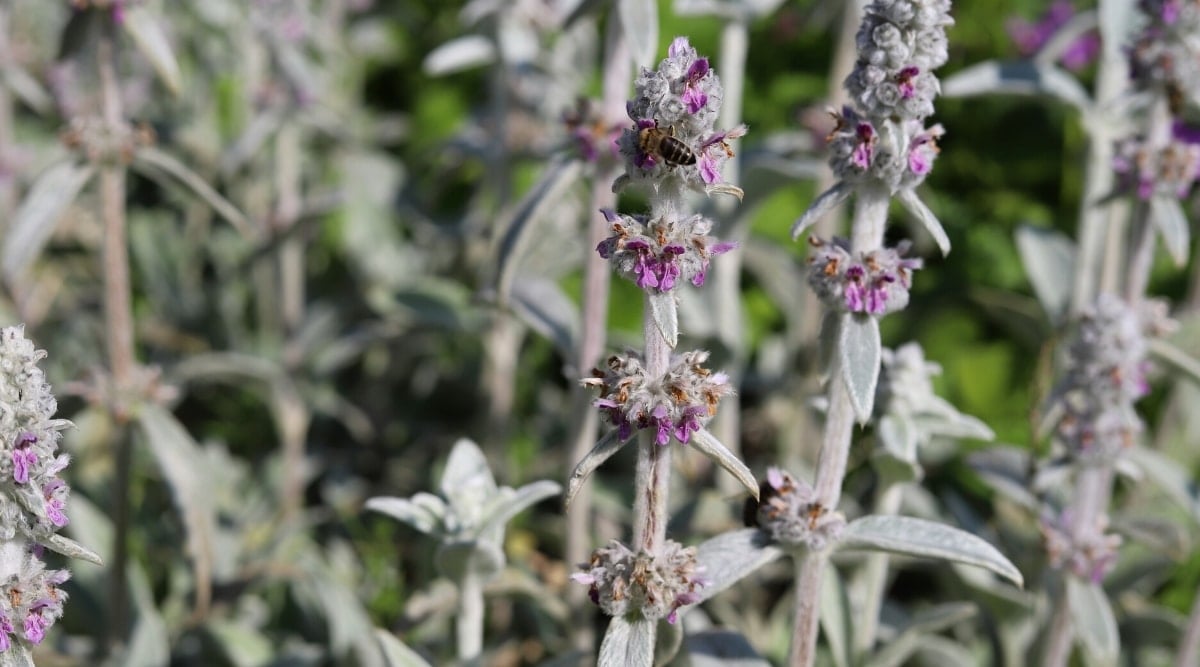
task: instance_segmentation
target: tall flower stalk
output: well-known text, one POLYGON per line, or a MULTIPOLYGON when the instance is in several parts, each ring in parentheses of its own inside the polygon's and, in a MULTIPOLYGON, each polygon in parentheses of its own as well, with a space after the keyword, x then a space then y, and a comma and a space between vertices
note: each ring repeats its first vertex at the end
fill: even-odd
POLYGON ((6 593, 0 597, 0 663, 33 665, 28 647, 40 643, 62 613, 66 597, 60 586, 71 576, 67 570, 48 570, 43 560, 45 548, 100 564, 99 557, 57 533, 69 521, 65 511, 70 489, 61 476, 70 459, 57 448, 63 430, 71 426, 70 421, 54 418, 58 404, 38 364, 47 355, 25 338, 22 326, 0 329, 0 471, 0 579, 0 585, 6 593))
POLYGON ((637 440, 633 538, 631 546, 618 543, 596 550, 575 580, 588 586, 591 599, 613 618, 601 647, 600 665, 652 665, 658 620, 674 621, 679 608, 695 602, 705 581, 696 560, 696 550, 667 539, 668 499, 673 441, 696 448, 732 473, 753 494, 758 488, 747 467, 706 429, 722 398, 733 390, 724 374, 706 369, 707 351, 675 352, 679 336, 676 291, 687 283, 703 286, 713 258, 733 249, 709 235, 714 223, 700 215, 688 213, 685 195, 690 190, 741 195, 741 190, 722 181, 721 166, 733 154, 731 142, 746 132, 743 126, 718 131, 715 126, 724 91, 716 74, 685 38, 676 38, 656 70, 642 69, 635 82, 635 95, 626 108, 632 123, 616 142, 625 160, 625 172, 614 184, 614 190, 632 186, 646 190, 651 209, 648 215, 628 215, 604 210, 612 233, 597 246, 597 252, 644 292, 643 350, 614 355, 583 384, 600 389, 595 405, 614 427, 577 465, 567 486, 568 504, 593 470, 627 443, 637 440))
MULTIPOLYGON (((854 194, 855 199, 850 241, 809 239, 816 251, 810 260, 810 283, 826 306, 825 334, 836 340, 829 370, 826 420, 811 498, 805 504, 815 516, 834 512, 839 505, 855 421, 865 423, 872 413, 881 356, 878 318, 907 306, 912 271, 920 267, 920 260, 906 258, 907 244, 887 249, 883 244, 890 201, 894 196, 928 228, 944 253, 949 251, 948 239, 935 217, 914 192, 930 171, 938 151, 936 140, 944 133, 940 125, 925 126, 940 84, 933 71, 947 60, 945 28, 952 23, 949 0, 876 0, 867 7, 857 36, 858 58, 844 84, 853 103, 836 113, 837 126, 829 138, 830 164, 839 181, 820 196, 792 228, 795 239, 824 214, 854 194)), ((830 550, 813 544, 797 558, 796 612, 791 659, 793 665, 815 664, 820 593, 830 550)))
MULTIPOLYGON (((1195 3, 1172 0, 1144 0, 1139 3, 1146 22, 1128 50, 1132 88, 1142 102, 1139 134, 1116 143, 1113 163, 1117 188, 1134 199, 1126 239, 1115 233, 1108 234, 1107 275, 1099 283, 1123 295, 1103 292, 1081 313, 1077 334, 1068 349, 1062 378, 1050 401, 1048 412, 1056 443, 1073 461, 1076 474, 1072 497, 1060 501, 1065 507, 1045 510, 1041 529, 1052 568, 1062 568, 1065 593, 1058 598, 1042 661, 1051 667, 1068 664, 1077 630, 1070 600, 1090 593, 1094 599, 1104 600, 1097 588, 1116 561, 1120 537, 1107 532, 1116 466, 1141 437, 1143 422, 1133 406, 1148 390, 1146 375, 1149 337, 1165 335, 1171 328, 1164 304, 1146 299, 1158 236, 1179 264, 1186 261, 1188 230, 1180 200, 1188 195, 1200 172, 1200 150, 1194 132, 1183 124, 1183 107, 1197 105, 1195 88, 1200 82, 1195 38, 1200 34, 1200 8, 1195 3)), ((1111 617, 1108 604, 1098 604, 1111 617)))

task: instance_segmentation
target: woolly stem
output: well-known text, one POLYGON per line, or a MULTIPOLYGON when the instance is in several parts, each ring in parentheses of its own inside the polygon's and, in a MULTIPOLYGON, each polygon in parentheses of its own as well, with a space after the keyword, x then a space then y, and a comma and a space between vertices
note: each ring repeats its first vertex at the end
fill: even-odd
MULTIPOLYGON (((1042 664, 1046 667, 1065 667, 1071 655, 1073 643, 1073 631, 1069 606, 1065 590, 1063 590, 1056 601, 1050 628, 1050 632, 1045 647, 1042 664)), ((1073 575, 1066 573, 1063 577, 1073 575)))
MULTIPOLYGON (((104 310, 107 353, 112 385, 110 410, 119 425, 124 426, 129 418, 128 393, 132 386, 135 367, 134 339, 125 206, 126 174, 124 165, 114 162, 103 166, 100 173, 101 212, 103 223, 104 310)), ((132 453, 127 428, 115 429, 115 456, 113 512, 114 546, 110 585, 109 646, 122 641, 126 635, 127 617, 126 572, 130 518, 129 483, 131 475, 132 453)), ((100 80, 103 121, 112 135, 118 136, 125 123, 115 65, 114 25, 108 20, 101 30, 96 53, 100 80)))
MULTIPOLYGON (((668 499, 671 465, 671 445, 658 446, 648 434, 639 438, 635 485, 634 526, 634 550, 642 550, 654 554, 658 552, 665 540, 668 517, 668 499)), ((659 330, 647 297, 644 316, 645 358, 647 376, 654 378, 662 377, 668 369, 671 347, 659 330)))
POLYGON ((474 574, 467 574, 459 583, 459 601, 456 622, 456 639, 459 664, 468 666, 479 664, 483 646, 485 602, 482 579, 474 574))
POLYGON ((1194 597, 1192 609, 1182 638, 1180 641, 1175 663, 1176 667, 1190 667, 1200 663, 1200 587, 1194 597))
MULTIPOLYGON (((816 502, 830 511, 836 510, 839 503, 853 433, 854 417, 853 404, 840 367, 834 369, 828 390, 828 408, 821 448, 819 453, 814 487, 816 502)), ((802 642, 792 648, 793 665, 811 665, 816 653, 820 584, 828 558, 820 554, 812 554, 800 559, 796 592, 797 600, 793 642, 802 642)), ((882 245, 890 197, 887 191, 879 187, 862 187, 857 195, 852 233, 852 251, 856 253, 873 251, 882 245)))

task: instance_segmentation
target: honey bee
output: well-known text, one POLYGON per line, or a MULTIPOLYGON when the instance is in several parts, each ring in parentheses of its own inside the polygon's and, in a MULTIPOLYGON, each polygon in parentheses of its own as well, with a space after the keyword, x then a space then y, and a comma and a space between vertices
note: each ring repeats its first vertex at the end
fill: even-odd
POLYGON ((687 144, 675 137, 674 126, 664 130, 656 125, 641 129, 638 133, 638 146, 643 155, 653 157, 661 157, 666 164, 674 166, 695 164, 697 159, 694 151, 687 144))

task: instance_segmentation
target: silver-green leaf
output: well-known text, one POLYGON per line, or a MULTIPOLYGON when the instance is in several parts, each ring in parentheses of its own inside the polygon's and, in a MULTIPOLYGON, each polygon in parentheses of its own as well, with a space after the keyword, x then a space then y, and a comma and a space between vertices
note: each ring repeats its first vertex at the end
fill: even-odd
POLYGON ((656 634, 656 623, 637 616, 631 619, 624 617, 612 617, 600 648, 598 667, 649 667, 653 666, 656 634))
POLYGON ((641 66, 650 67, 654 62, 658 46, 659 32, 658 9, 657 3, 644 0, 617 0, 616 8, 620 18, 622 30, 629 44, 630 50, 636 64, 641 66))
POLYGON ((140 5, 132 5, 125 7, 122 25, 133 40, 138 49, 154 68, 160 79, 173 95, 179 95, 182 87, 182 77, 180 68, 167 39, 160 20, 148 7, 140 5))
POLYGON ((1024 268, 1040 304, 1052 322, 1058 322, 1065 314, 1070 302, 1075 263, 1076 249, 1074 242, 1063 234, 1052 229, 1023 225, 1015 232, 1016 244, 1024 268))
POLYGON ((679 333, 678 310, 674 293, 670 291, 665 292, 651 291, 646 297, 648 312, 658 330, 671 348, 673 349, 677 346, 679 333))
POLYGON ((1073 627, 1077 638, 1094 664, 1109 666, 1116 665, 1119 654, 1120 646, 1117 624, 1107 596, 1101 586, 1081 580, 1073 576, 1067 576, 1066 581, 1068 601, 1073 627))
POLYGON ((839 205, 847 200, 853 191, 853 187, 843 182, 839 182, 818 196, 805 212, 794 223, 791 229, 791 236, 793 240, 797 239, 809 228, 839 205))
POLYGON ((870 515, 854 520, 847 525, 839 545, 840 549, 867 549, 917 557, 939 559, 972 565, 986 569, 1006 578, 1019 586, 1023 586, 1023 576, 1013 564, 989 543, 970 533, 947 525, 925 520, 901 516, 870 515))
POLYGON ((619 438, 619 429, 613 429, 606 434, 601 439, 575 467, 567 483, 567 487, 564 499, 564 505, 569 506, 571 502, 589 476, 605 461, 610 458, 630 440, 619 438))
POLYGON ((847 313, 842 316, 838 342, 839 364, 854 410, 858 423, 866 423, 870 418, 873 410, 882 352, 878 320, 870 315, 847 313))
POLYGON ((759 487, 757 481, 747 466, 721 442, 706 429, 700 429, 691 436, 690 445, 731 474, 746 488, 753 497, 757 499, 759 494, 759 487))
POLYGON ((1150 216, 1151 220, 1158 230, 1164 245, 1178 268, 1184 266, 1188 260, 1190 237, 1187 218, 1180 201, 1174 197, 1163 195, 1156 195, 1150 199, 1150 216))
POLYGON ((387 630, 376 628, 375 634, 382 650, 387 667, 430 667, 428 662, 422 657, 406 645, 393 634, 387 630))
POLYGON ((772 545, 764 532, 752 527, 719 534, 697 545, 697 561, 704 569, 704 578, 709 583, 697 592, 698 597, 694 605, 709 599, 765 565, 779 558, 784 553, 776 546, 772 545))
POLYGON ((897 193, 896 197, 900 202, 925 228, 935 240, 943 256, 948 255, 951 249, 950 239, 936 216, 912 189, 903 189, 897 193))
POLYGON ((52 165, 38 176, 9 223, 0 256, 5 280, 12 281, 19 277, 38 256, 51 236, 58 222, 94 173, 94 169, 89 165, 68 160, 52 165))

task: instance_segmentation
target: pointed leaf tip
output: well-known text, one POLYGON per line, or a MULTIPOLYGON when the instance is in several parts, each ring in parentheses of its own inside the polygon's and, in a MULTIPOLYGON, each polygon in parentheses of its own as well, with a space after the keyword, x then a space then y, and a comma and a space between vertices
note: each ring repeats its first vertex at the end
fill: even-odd
POLYGON ((564 507, 568 507, 585 482, 596 469, 615 454, 629 440, 623 440, 619 438, 620 429, 613 429, 605 435, 581 461, 577 464, 568 481, 564 498, 564 507))
POLYGON ((898 192, 897 197, 902 204, 925 228, 933 237, 943 256, 948 255, 951 249, 951 243, 947 234, 936 216, 912 189, 905 189, 898 192))
POLYGON ((744 463, 713 435, 705 429, 700 429, 691 436, 690 445, 719 465, 735 477, 749 492, 755 499, 759 499, 759 486, 751 471, 744 463))
POLYGON ((870 515, 854 520, 846 526, 839 548, 867 549, 925 558, 934 558, 982 567, 1008 579, 1018 586, 1023 588, 1023 577, 1020 571, 990 543, 966 531, 936 522, 901 516, 870 515))
POLYGON ((801 217, 796 220, 791 229, 791 238, 796 241, 805 231, 840 204, 847 200, 853 189, 847 183, 839 182, 818 196, 801 217))

